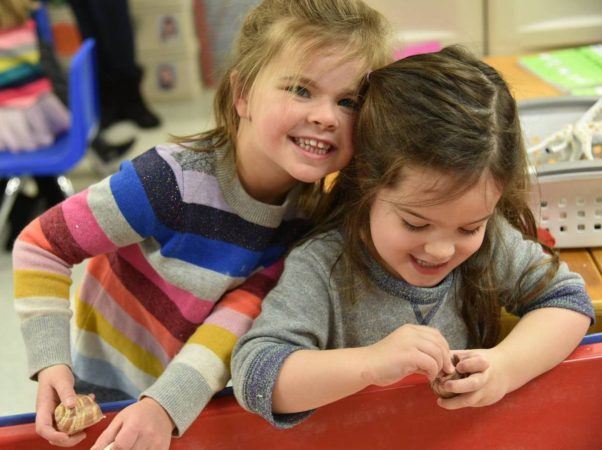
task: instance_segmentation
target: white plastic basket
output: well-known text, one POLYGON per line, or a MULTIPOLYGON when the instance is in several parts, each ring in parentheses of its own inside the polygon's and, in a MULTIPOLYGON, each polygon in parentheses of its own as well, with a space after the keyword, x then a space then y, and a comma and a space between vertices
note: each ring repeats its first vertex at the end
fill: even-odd
POLYGON ((602 246, 602 159, 592 161, 580 161, 554 164, 545 166, 537 172, 537 176, 533 184, 531 207, 541 227, 548 229, 555 239, 557 248, 586 247, 602 246))
MULTIPOLYGON (((556 241, 556 248, 569 248, 602 246, 602 159, 567 161, 545 163, 545 156, 537 158, 537 167, 532 167, 533 187, 531 195, 531 208, 540 226, 550 231, 556 241)), ((532 145, 569 124, 574 123, 596 102, 597 98, 591 97, 564 97, 560 98, 525 101, 519 104, 519 112, 527 146, 532 145)), ((531 155, 533 163, 535 158, 531 155)))

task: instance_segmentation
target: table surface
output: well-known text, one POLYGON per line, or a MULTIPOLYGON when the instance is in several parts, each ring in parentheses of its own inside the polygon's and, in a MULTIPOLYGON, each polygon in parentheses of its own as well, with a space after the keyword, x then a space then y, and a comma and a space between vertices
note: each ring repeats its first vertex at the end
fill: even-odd
MULTIPOLYGON (((493 56, 484 58, 485 61, 500 72, 509 84, 514 95, 517 100, 522 100, 534 98, 562 96, 562 92, 525 70, 519 65, 517 56, 493 56)), ((602 313, 602 247, 594 248, 564 249, 560 250, 560 258, 567 263, 570 269, 581 274, 585 281, 587 290, 595 304, 599 317, 602 313)))

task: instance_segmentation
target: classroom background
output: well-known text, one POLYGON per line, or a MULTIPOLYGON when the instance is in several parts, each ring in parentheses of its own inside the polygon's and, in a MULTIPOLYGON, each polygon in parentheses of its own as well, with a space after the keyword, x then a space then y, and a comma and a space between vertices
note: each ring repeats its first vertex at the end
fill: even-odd
MULTIPOLYGON (((546 79, 558 96, 577 95, 602 95, 602 67, 583 83, 576 85, 569 75, 575 71, 583 70, 583 64, 575 61, 575 52, 580 48, 602 55, 602 3, 598 0, 531 0, 527 2, 518 0, 365 0, 372 6, 384 13, 394 25, 397 57, 435 50, 452 43, 463 44, 480 56, 503 62, 508 58, 537 76, 545 79, 560 64, 565 64, 554 79, 546 79), (572 51, 568 58, 562 53, 554 69, 542 63, 566 49, 572 51)), ((112 143, 135 138, 135 142, 124 158, 132 158, 159 142, 167 141, 170 135, 185 135, 211 128, 211 104, 216 80, 227 59, 235 33, 245 12, 259 1, 253 0, 129 0, 136 41, 136 56, 144 72, 142 91, 147 101, 162 119, 161 127, 150 130, 140 130, 130 122, 120 122, 108 128, 106 136, 112 143)), ((36 383, 27 380, 25 353, 16 314, 13 309, 10 253, 0 249, 0 342, 0 416, 34 411, 36 383)), ((68 6, 60 0, 53 0, 47 4, 57 53, 62 64, 67 67, 80 42, 75 21, 68 6)), ((103 177, 109 169, 87 154, 68 175, 77 192, 103 177)), ((592 259, 590 279, 602 286, 602 243, 579 245, 592 259)), ((78 285, 82 268, 77 266, 74 271, 74 286, 78 285)), ((0 230, 0 244, 6 236, 6 230, 0 230)), ((601 199, 597 211, 602 215, 601 199)), ((23 189, 35 189, 25 184, 23 189)))

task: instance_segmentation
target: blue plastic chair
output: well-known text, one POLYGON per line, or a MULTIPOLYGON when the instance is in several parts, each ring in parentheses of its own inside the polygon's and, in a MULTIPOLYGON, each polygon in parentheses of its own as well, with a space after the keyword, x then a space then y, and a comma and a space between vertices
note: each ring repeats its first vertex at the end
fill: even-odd
POLYGON ((71 124, 69 130, 58 136, 52 145, 29 152, 13 153, 5 151, 0 151, 0 178, 9 179, 5 189, 3 202, 0 208, 0 231, 3 230, 17 195, 21 187, 23 178, 30 176, 55 176, 59 185, 65 196, 73 194, 73 189, 71 184, 64 174, 74 167, 84 155, 88 146, 98 129, 100 110, 98 90, 98 78, 95 49, 95 43, 93 39, 87 39, 78 50, 72 60, 69 72, 69 108, 71 116, 71 124))

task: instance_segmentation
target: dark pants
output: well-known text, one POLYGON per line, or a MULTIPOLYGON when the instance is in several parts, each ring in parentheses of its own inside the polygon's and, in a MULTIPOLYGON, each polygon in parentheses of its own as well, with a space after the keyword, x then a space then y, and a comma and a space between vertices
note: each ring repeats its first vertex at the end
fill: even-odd
POLYGON ((159 125, 159 118, 148 109, 140 93, 140 85, 142 78, 142 69, 136 64, 134 36, 131 21, 129 8, 127 0, 68 0, 77 20, 83 38, 94 38, 97 44, 101 114, 100 131, 104 130, 111 125, 122 120, 133 120, 140 128, 153 128, 159 125))
POLYGON ((131 78, 137 76, 137 67, 135 63, 134 40, 129 8, 127 0, 68 0, 77 20, 79 28, 83 38, 95 38, 97 45, 98 59, 101 78, 106 77, 117 79, 124 78, 131 78))

